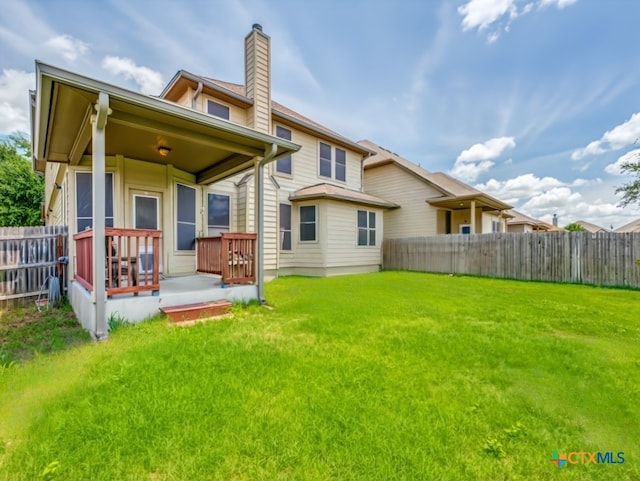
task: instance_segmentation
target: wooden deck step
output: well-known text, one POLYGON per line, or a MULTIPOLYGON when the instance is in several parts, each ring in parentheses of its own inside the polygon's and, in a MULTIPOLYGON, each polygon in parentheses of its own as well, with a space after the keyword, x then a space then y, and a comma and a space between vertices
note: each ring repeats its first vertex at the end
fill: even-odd
POLYGON ((159 309, 174 322, 190 321, 207 318, 225 315, 231 312, 232 303, 226 300, 220 300, 216 301, 203 302, 159 308, 159 309))

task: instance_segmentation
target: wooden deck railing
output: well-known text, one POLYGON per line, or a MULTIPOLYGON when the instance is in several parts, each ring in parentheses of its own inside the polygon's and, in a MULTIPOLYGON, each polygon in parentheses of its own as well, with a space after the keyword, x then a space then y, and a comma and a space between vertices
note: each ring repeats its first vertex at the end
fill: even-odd
MULTIPOLYGON (((106 291, 108 295, 132 293, 136 295, 140 292, 148 291, 159 292, 159 264, 161 231, 153 230, 112 228, 106 227, 105 232, 105 247, 106 291)), ((76 263, 75 280, 88 290, 92 292, 94 283, 93 262, 93 231, 90 229, 74 235, 74 239, 76 243, 76 263)))
POLYGON ((221 275, 223 284, 247 284, 255 282, 256 252, 256 234, 248 233, 222 233, 221 236, 197 238, 197 272, 221 275))

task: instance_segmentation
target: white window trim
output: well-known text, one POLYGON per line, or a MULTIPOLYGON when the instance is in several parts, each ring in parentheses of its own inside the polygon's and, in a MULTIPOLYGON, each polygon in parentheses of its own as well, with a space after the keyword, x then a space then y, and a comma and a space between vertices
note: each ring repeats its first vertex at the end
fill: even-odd
POLYGON ((210 229, 217 229, 221 230, 224 226, 209 225, 209 195, 213 195, 224 196, 228 198, 229 212, 229 223, 227 227, 227 232, 231 232, 232 228, 232 202, 231 195, 226 193, 221 193, 217 192, 207 191, 206 194, 206 230, 207 236, 210 229))
POLYGON ((377 229, 378 221, 378 217, 377 212, 373 210, 361 209, 356 209, 356 237, 355 244, 357 248, 378 248, 378 227, 377 229), (367 216, 367 225, 366 229, 367 233, 367 245, 359 245, 359 231, 361 228, 358 223, 358 212, 361 211, 366 212, 367 216), (372 212, 375 216, 376 222, 376 227, 372 228, 369 225, 369 216, 372 212), (369 235, 372 230, 375 232, 375 244, 369 244, 369 235))
POLYGON ((319 242, 319 209, 318 204, 311 204, 307 205, 302 205, 298 206, 298 223, 297 221, 298 227, 298 242, 305 244, 313 244, 319 242), (315 207, 315 240, 302 240, 301 237, 302 229, 300 229, 301 221, 301 217, 300 210, 304 207, 315 207))
POLYGON ((472 233, 472 225, 470 224, 460 224, 459 227, 459 233, 462 234, 463 232, 463 228, 465 227, 469 227, 470 233, 472 233))
MULTIPOLYGON (((294 161, 293 154, 290 154, 291 173, 282 172, 277 169, 277 165, 278 161, 273 162, 273 173, 279 177, 287 178, 292 180, 294 177, 294 161)), ((281 138, 277 136, 277 128, 279 127, 289 131, 291 135, 291 139, 293 139, 293 130, 277 123, 274 127, 274 131, 273 135, 279 138, 281 138)))

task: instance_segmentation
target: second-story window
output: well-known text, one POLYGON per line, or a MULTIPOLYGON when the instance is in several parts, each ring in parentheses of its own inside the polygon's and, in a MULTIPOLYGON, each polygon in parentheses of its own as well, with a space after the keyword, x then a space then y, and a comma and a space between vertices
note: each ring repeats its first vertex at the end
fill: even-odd
MULTIPOLYGON (((291 155, 281 158, 276 161, 276 171, 280 173, 291 175, 292 173, 292 159, 291 155)), ((291 141, 292 137, 291 131, 285 128, 276 125, 276 136, 283 139, 291 141)))
POLYGON ((320 142, 319 163, 319 175, 323 177, 333 178, 340 181, 346 181, 346 154, 345 150, 338 148, 334 148, 332 153, 332 148, 330 145, 320 142))
POLYGON ((325 177, 332 178, 332 157, 331 146, 327 144, 320 142, 319 168, 319 175, 325 177))
POLYGON ((224 119, 229 120, 230 118, 230 111, 229 107, 218 103, 208 99, 207 106, 207 110, 208 114, 224 119))

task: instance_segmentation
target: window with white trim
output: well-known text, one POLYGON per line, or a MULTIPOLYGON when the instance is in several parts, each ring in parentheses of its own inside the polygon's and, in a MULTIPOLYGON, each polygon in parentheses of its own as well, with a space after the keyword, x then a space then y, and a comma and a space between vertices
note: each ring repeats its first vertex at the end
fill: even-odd
POLYGON ((300 230, 300 241, 303 242, 317 241, 317 209, 315 205, 309 206, 300 206, 299 210, 300 230))
POLYGON ((322 177, 333 178, 340 181, 346 181, 346 151, 337 147, 332 149, 331 145, 320 142, 319 145, 319 175, 322 177))
MULTIPOLYGON (((284 174, 291 175, 292 173, 292 156, 288 154, 288 156, 281 158, 276 161, 276 172, 284 174)), ((292 140, 292 135, 291 131, 285 128, 280 126, 276 126, 276 137, 284 139, 290 141, 292 140)))
POLYGON ((358 246, 376 246, 376 214, 374 211, 358 210, 357 213, 358 239, 358 246))
MULTIPOLYGON (((77 231, 80 232, 93 227, 93 197, 92 172, 76 172, 76 217, 77 231)), ((105 227, 114 227, 113 190, 113 173, 105 173, 105 227)))
POLYGON ((181 251, 195 251, 196 226, 196 189, 192 187, 180 184, 176 184, 176 243, 176 250, 181 251))
POLYGON ((208 100, 207 105, 207 113, 214 116, 227 120, 231 119, 230 118, 230 111, 229 107, 216 102, 212 100, 208 100))
POLYGON ((207 193, 207 212, 208 236, 218 236, 221 232, 230 232, 230 195, 207 193))
POLYGON ((279 206, 279 210, 280 238, 280 249, 283 251, 288 251, 292 250, 292 246, 291 213, 291 205, 289 204, 281 203, 279 206))

